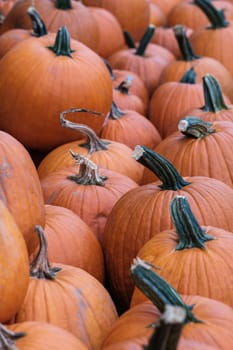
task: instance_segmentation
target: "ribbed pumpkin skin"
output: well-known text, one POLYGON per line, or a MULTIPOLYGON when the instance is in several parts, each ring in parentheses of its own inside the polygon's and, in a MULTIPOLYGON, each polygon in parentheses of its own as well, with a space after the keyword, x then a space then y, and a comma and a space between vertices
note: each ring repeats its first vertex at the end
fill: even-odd
POLYGON ((66 208, 52 205, 45 205, 46 219, 44 233, 48 241, 48 257, 50 262, 65 264, 81 268, 88 272, 95 277, 102 283, 104 282, 104 268, 103 253, 100 245, 94 234, 86 223, 77 215, 72 211, 66 208))
MULTIPOLYGON (((34 6, 42 18, 49 32, 53 33, 57 31, 61 26, 66 25, 70 33, 72 38, 81 42, 90 48, 94 50, 97 45, 99 37, 98 25, 96 20, 88 8, 79 1, 77 2, 72 0, 71 3, 72 9, 57 9, 55 5, 55 1, 45 0, 34 0, 34 6)), ((28 7, 32 6, 32 0, 19 0, 12 11, 8 14, 0 31, 1 33, 13 28, 19 28, 28 29, 32 28, 32 24, 28 15, 27 12, 28 7)))
POLYGON ((233 104, 229 104, 226 98, 224 96, 224 100, 226 104, 228 109, 223 109, 217 112, 217 113, 209 111, 202 110, 201 108, 195 108, 187 110, 186 112, 182 117, 186 116, 185 115, 189 115, 195 117, 201 118, 202 120, 211 122, 220 121, 226 121, 233 122, 233 104))
POLYGON ((186 62, 180 59, 173 62, 168 65, 162 72, 160 80, 160 85, 169 81, 179 81, 187 70, 194 66, 196 74, 196 79, 197 83, 201 83, 203 77, 208 73, 213 74, 220 84, 224 94, 230 99, 229 102, 233 100, 233 94, 232 90, 233 80, 231 73, 225 68, 225 66, 215 59, 210 57, 201 57, 201 58, 186 62))
POLYGON ((9 325, 6 327, 15 332, 25 332, 27 336, 20 338, 15 341, 15 344, 18 350, 27 350, 31 349, 36 350, 47 350, 45 349, 54 350, 86 350, 88 349, 79 339, 63 329, 57 327, 51 324, 41 322, 31 321, 14 324, 9 325))
POLYGON ((101 137, 105 139, 109 139, 125 144, 129 147, 133 149, 137 144, 142 144, 150 148, 153 148, 159 144, 161 140, 160 134, 154 126, 148 119, 136 112, 131 110, 124 110, 125 115, 116 120, 109 118, 104 126, 101 131, 101 137))
POLYGON ((84 220, 90 227, 101 243, 102 241, 102 237, 107 218, 110 213, 113 206, 125 193, 134 188, 138 187, 137 183, 125 176, 107 169, 99 169, 100 175, 108 176, 104 186, 76 184, 74 181, 67 179, 67 176, 76 175, 78 172, 76 167, 70 167, 68 168, 59 170, 42 179, 41 183, 45 201, 48 204, 62 206, 72 210, 84 220))
POLYGON ((129 276, 129 271, 130 265, 141 247, 154 235, 162 231, 173 227, 170 216, 170 203, 172 198, 176 195, 184 195, 189 202, 194 214, 201 225, 210 225, 223 228, 229 231, 233 230, 232 214, 233 200, 233 190, 222 182, 211 178, 198 177, 186 177, 185 180, 192 183, 177 191, 169 190, 161 190, 158 186, 160 182, 155 183, 142 186, 132 190, 120 198, 112 210, 107 220, 103 236, 103 244, 106 261, 107 273, 109 277, 109 281, 115 297, 123 304, 128 305, 133 291, 133 283, 129 276))
MULTIPOLYGON (((182 298, 187 305, 194 305, 193 312, 197 318, 203 321, 203 323, 197 323, 191 322, 185 325, 182 331, 182 338, 189 341, 200 342, 204 349, 205 344, 211 346, 216 347, 222 350, 227 350, 233 346, 232 324, 233 320, 232 308, 218 301, 199 296, 182 296, 182 298)), ((129 341, 133 340, 141 341, 145 345, 148 341, 154 329, 147 326, 156 323, 160 319, 160 314, 157 308, 150 302, 144 302, 133 307, 120 317, 105 340, 103 348, 122 341, 129 341)))
POLYGON ((186 111, 192 108, 198 108, 204 105, 204 101, 203 90, 201 84, 189 84, 177 82, 168 82, 159 86, 155 91, 151 98, 149 106, 149 118, 158 130, 162 138, 166 137, 173 132, 177 130, 178 120, 184 115, 186 111))
POLYGON ((1 199, 0 201, 0 218, 1 216, 0 225, 0 267, 1 265, 0 274, 0 297, 1 301, 0 312, 0 322, 3 323, 8 322, 13 317, 20 307, 24 299, 29 283, 29 263, 26 245, 21 232, 16 224, 14 219, 1 199))
POLYGON ((41 187, 37 171, 33 162, 29 154, 19 141, 7 133, 0 131, 0 162, 1 166, 0 177, 0 198, 9 209, 25 239, 29 252, 32 252, 38 242, 37 238, 34 234, 34 226, 38 224, 44 226, 45 219, 44 206, 44 201, 41 187))
POLYGON ((102 7, 109 11, 114 15, 115 15, 121 25, 122 29, 127 29, 135 40, 139 40, 145 31, 149 23, 150 10, 149 3, 144 0, 117 0, 119 1, 111 0, 101 0, 100 7, 102 7))
MULTIPOLYGON (((156 146, 154 150, 169 160, 183 176, 205 176, 215 178, 222 181, 233 188, 233 170, 232 166, 233 162, 231 146, 233 141, 233 123, 225 121, 214 121, 212 126, 216 131, 216 132, 200 139, 185 136, 181 132, 177 131, 169 136, 156 146)), ((145 167, 143 179, 143 183, 149 183, 157 180, 156 176, 145 167)))
POLYGON ((0 95, 2 102, 0 110, 0 128, 8 132, 14 136, 27 147, 38 150, 48 150, 66 142, 77 139, 77 132, 66 130, 60 125, 59 114, 72 106, 76 108, 86 108, 103 114, 95 116, 85 113, 79 113, 71 117, 73 121, 89 125, 98 133, 112 104, 112 83, 105 65, 98 55, 81 43, 71 39, 71 48, 76 51, 72 53, 72 58, 65 56, 57 56, 46 46, 54 46, 55 33, 40 37, 26 40, 17 45, 1 60, 0 69, 1 78, 0 89, 0 95))
POLYGON ((74 161, 69 152, 70 149, 76 153, 84 155, 90 159, 98 165, 111 170, 116 171, 131 178, 133 180, 138 183, 141 181, 143 173, 144 168, 139 164, 132 159, 132 149, 123 144, 116 142, 110 142, 107 146, 108 150, 100 150, 91 154, 88 154, 88 150, 84 147, 80 147, 80 144, 84 144, 85 140, 81 140, 76 142, 76 141, 62 145, 53 150, 44 157, 40 164, 38 168, 38 172, 40 179, 42 179, 53 172, 59 170, 63 169, 74 165, 74 161))
POLYGON ((67 330, 76 336, 86 345, 88 349, 99 349, 110 328, 116 320, 117 316, 114 305, 108 293, 101 283, 84 270, 66 265, 58 264, 53 265, 63 268, 57 274, 54 280, 39 279, 31 277, 27 294, 21 307, 15 318, 15 322, 33 321, 47 322, 67 330))
MULTIPOLYGON (((233 251, 233 245, 232 243, 233 237, 232 233, 215 227, 207 226, 202 226, 207 235, 216 238, 205 243, 206 251, 199 248, 193 248, 176 251, 178 237, 175 230, 167 230, 155 235, 139 250, 138 255, 141 259, 152 263, 161 269, 156 272, 160 275, 181 294, 190 295, 199 295, 220 301, 233 307, 232 286, 233 283, 231 279, 226 277, 232 275, 233 265, 231 258, 233 251)), ((131 305, 135 305, 148 299, 135 287, 131 301, 131 305)))

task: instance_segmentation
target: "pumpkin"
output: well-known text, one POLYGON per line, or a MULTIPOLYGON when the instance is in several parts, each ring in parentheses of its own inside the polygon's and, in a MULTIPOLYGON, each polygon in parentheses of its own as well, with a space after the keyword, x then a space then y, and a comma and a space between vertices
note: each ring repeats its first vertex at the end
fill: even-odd
POLYGON ((106 262, 106 266, 110 289, 116 303, 119 303, 123 308, 128 306, 133 292, 133 285, 128 273, 131 261, 136 255, 141 247, 154 235, 166 229, 172 228, 172 223, 170 215, 170 201, 176 195, 183 195, 187 197, 194 212, 201 225, 210 225, 223 228, 229 231, 233 231, 232 222, 233 189, 219 180, 206 177, 197 176, 182 178, 173 165, 166 159, 157 153, 144 146, 137 146, 133 154, 134 158, 142 164, 154 171, 160 180, 156 182, 138 187, 129 191, 117 201, 108 217, 103 236, 103 245, 106 262))
MULTIPOLYGON (((88 7, 84 6, 80 1, 77 2, 73 0, 57 0, 53 1, 47 0, 33 0, 33 7, 35 7, 42 17, 49 32, 57 32, 61 26, 66 26, 72 38, 84 44, 93 50, 97 47, 99 36, 99 29, 98 24, 94 16, 91 12, 88 7)), ((2 33, 13 28, 18 28, 29 29, 32 27, 31 22, 27 15, 27 11, 28 7, 32 6, 32 0, 22 0, 17 2, 5 19, 0 32, 2 33)))
POLYGON ((33 7, 29 7, 27 11, 27 12, 30 17, 32 21, 33 26, 33 30, 21 29, 18 28, 9 30, 1 35, 0 38, 0 58, 1 58, 13 47, 18 43, 23 40, 30 38, 33 36, 38 37, 40 37, 47 34, 47 29, 42 19, 37 11, 33 7))
MULTIPOLYGON (((140 249, 137 255, 142 259, 158 267, 158 274, 173 286, 180 294, 187 295, 200 295, 221 301, 226 304, 232 307, 233 303, 232 292, 232 280, 225 277, 232 274, 233 266, 231 262, 232 249, 233 245, 231 242, 233 239, 232 233, 212 226, 201 226, 193 213, 188 201, 185 196, 175 196, 170 203, 171 211, 171 217, 174 225, 174 229, 164 231, 155 235, 140 249)), ((146 300, 144 294, 135 289, 131 301, 131 306, 146 300)))
MULTIPOLYGON (((118 0, 117 2, 114 0, 101 0, 97 5, 111 12, 117 19, 121 25, 122 29, 126 29, 131 32, 134 39, 138 40, 144 32, 149 23, 150 13, 150 9, 148 1, 144 0, 137 0, 135 3, 135 0, 118 0)), ((85 2, 86 4, 88 0, 85 2)), ((93 5, 93 0, 92 3, 93 5)))
POLYGON ((111 111, 106 122, 101 131, 101 138, 116 141, 125 144, 129 147, 133 149, 137 144, 142 144, 150 148, 153 148, 161 142, 161 138, 157 130, 151 122, 146 118, 142 115, 133 110, 121 109, 113 102, 112 106, 111 111))
POLYGON ((149 23, 159 27, 161 26, 165 26, 167 21, 166 18, 165 14, 163 12, 160 7, 155 4, 151 2, 149 2, 150 10, 150 18, 149 23))
POLYGON ((151 2, 154 4, 155 4, 160 7, 166 16, 167 17, 169 13, 177 3, 181 2, 183 0, 163 0, 163 2, 162 2, 159 0, 148 0, 151 2))
POLYGON ((30 265, 30 281, 26 296, 21 306, 14 319, 15 322, 35 321, 46 322, 62 328, 70 332, 82 341, 86 345, 88 349, 99 349, 103 341, 111 327, 117 318, 115 307, 107 291, 100 282, 84 270, 79 268, 61 264, 50 264, 47 257, 47 242, 40 226, 36 226, 36 231, 39 236, 40 242, 40 249, 37 255, 30 265))
POLYGON ((193 49, 192 46, 183 26, 177 25, 173 28, 175 37, 179 46, 181 55, 177 60, 170 63, 165 67, 161 75, 160 82, 161 84, 170 81, 178 81, 189 68, 195 66, 196 78, 196 82, 201 83, 203 78, 207 73, 214 75, 221 85, 224 93, 231 100, 233 100, 233 96, 232 89, 233 81, 231 73, 226 69, 224 65, 214 58, 201 56, 197 55, 193 49))
POLYGON ((30 348, 34 350, 50 349, 51 350, 60 350, 64 349, 71 350, 87 350, 87 348, 78 338, 74 336, 69 332, 65 330, 48 323, 42 322, 32 322, 28 321, 9 325, 5 326, 1 325, 0 326, 1 349, 12 349, 25 350, 30 348))
POLYGON ((115 85, 113 89, 113 101, 115 101, 120 108, 134 110, 140 114, 146 116, 147 105, 145 105, 143 101, 138 95, 134 95, 131 91, 131 88, 134 78, 130 75, 125 78, 125 79, 121 81, 119 85, 115 85))
POLYGON ((27 248, 22 234, 19 229, 12 215, 1 199, 0 201, 0 213, 1 217, 0 224, 0 267, 1 265, 0 274, 0 297, 2 302, 0 309, 0 322, 4 323, 10 321, 19 309, 24 299, 29 283, 29 264, 27 248))
MULTIPOLYGON (((182 1, 177 4, 172 10, 169 14, 167 20, 169 26, 173 26, 179 24, 185 25, 191 28, 195 31, 199 30, 199 28, 204 27, 208 25, 208 19, 204 12, 190 0, 182 1)), ((227 20, 233 20, 233 6, 228 1, 224 0, 219 1, 213 0, 209 0, 214 7, 219 10, 223 10, 227 20)))
POLYGON ((73 105, 83 108, 84 103, 88 109, 99 111, 98 117, 91 114, 88 119, 87 113, 80 113, 73 119, 91 125, 95 131, 99 132, 112 103, 112 83, 105 65, 99 56, 80 42, 71 39, 66 27, 61 27, 56 36, 51 34, 37 38, 32 38, 21 42, 1 59, 0 68, 1 79, 0 86, 0 94, 2 102, 0 109, 0 128, 16 137, 19 141, 29 148, 43 151, 47 151, 63 143, 77 139, 77 134, 61 127, 59 120, 59 113, 73 105), (9 103, 12 99, 13 103, 9 103))
POLYGON ((154 33, 155 29, 154 25, 149 25, 147 30, 142 37, 137 46, 135 43, 133 47, 119 50, 112 55, 108 57, 109 62, 114 69, 123 69, 130 70, 139 75, 139 76, 144 82, 148 90, 150 97, 156 88, 157 88, 162 70, 164 69, 167 64, 175 59, 174 55, 168 50, 158 45, 151 43, 150 42, 154 33))
POLYGON ((233 312, 231 307, 221 302, 206 297, 190 295, 191 296, 180 295, 167 281, 157 274, 156 269, 148 263, 140 258, 136 258, 133 262, 130 269, 130 273, 135 285, 149 297, 150 301, 141 303, 131 308, 120 316, 105 339, 103 345, 104 350, 111 345, 123 344, 128 341, 138 343, 142 346, 147 345, 154 331, 152 327, 157 325, 167 305, 184 308, 186 312, 185 324, 182 330, 181 338, 192 343, 198 342, 201 348, 207 346, 219 349, 228 350, 233 342, 232 331, 231 333, 233 312))
POLYGON ((1 184, 0 189, 0 198, 7 207, 13 216, 18 226, 24 237, 29 253, 30 253, 34 250, 38 243, 37 237, 33 234, 35 225, 39 224, 44 227, 45 220, 44 201, 40 181, 34 164, 28 152, 22 144, 15 138, 9 134, 3 131, 0 131, 0 165, 1 163, 0 180, 1 184))
POLYGON ((106 58, 124 46, 124 38, 120 24, 115 16, 109 11, 103 8, 97 7, 89 7, 90 12, 94 15, 98 25, 99 31, 99 38, 97 46, 94 51, 102 57, 106 58))
POLYGON ((180 119, 185 113, 188 110, 192 108, 198 108, 202 106, 204 102, 204 96, 202 86, 196 82, 196 74, 194 68, 190 68, 183 76, 180 81, 173 81, 162 84, 155 90, 150 100, 149 105, 149 110, 148 112, 149 118, 158 130, 162 138, 163 139, 173 132, 177 130, 177 125, 180 119))
POLYGON ((132 149, 121 143, 107 140, 100 139, 91 128, 83 124, 74 123, 65 118, 66 114, 75 112, 79 112, 79 110, 73 109, 68 109, 70 110, 63 111, 60 118, 62 126, 66 128, 70 128, 80 133, 80 132, 86 136, 86 140, 81 140, 68 143, 54 149, 45 156, 39 165, 38 169, 38 173, 41 179, 55 171, 74 164, 73 158, 70 155, 70 149, 77 153, 84 155, 89 158, 95 163, 101 166, 120 173, 129 177, 139 184, 141 180, 143 172, 143 167, 135 162, 131 157, 132 149))
POLYGON ((233 74, 231 43, 233 38, 233 28, 232 21, 228 21, 225 16, 224 11, 216 9, 213 5, 209 0, 194 0, 193 3, 199 7, 204 13, 208 17, 210 24, 197 30, 190 36, 190 40, 193 47, 197 54, 204 56, 208 56, 216 59, 219 61, 233 74))
POLYGON ((66 208, 52 205, 45 205, 46 222, 45 222, 44 233, 48 243, 48 258, 50 262, 63 264, 81 268, 88 272, 96 278, 102 283, 104 282, 104 268, 103 253, 100 245, 94 234, 87 224, 77 215, 72 211, 66 208))
MULTIPOLYGON (((187 116, 179 121, 178 128, 180 130, 175 132, 166 138, 153 149, 158 153, 168 159, 177 169, 183 176, 205 176, 215 178, 222 181, 232 187, 233 187, 233 171, 232 166, 233 162, 231 149, 233 133, 233 123, 226 121, 207 122, 197 117, 187 116)), ((143 183, 149 183, 158 180, 151 171, 144 170, 143 183)))
POLYGON ((139 186, 133 180, 122 174, 104 168, 100 168, 89 159, 76 153, 72 153, 79 166, 79 172, 75 166, 58 170, 50 174, 41 180, 41 184, 46 204, 62 206, 72 210, 84 220, 91 228, 100 242, 102 243, 102 238, 103 232, 107 218, 110 213, 113 206, 122 195, 131 189, 139 186))

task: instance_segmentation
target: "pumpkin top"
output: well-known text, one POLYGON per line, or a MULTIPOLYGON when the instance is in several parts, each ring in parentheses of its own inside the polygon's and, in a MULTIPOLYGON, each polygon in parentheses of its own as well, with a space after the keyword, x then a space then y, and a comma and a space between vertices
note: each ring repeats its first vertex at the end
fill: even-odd
POLYGON ((188 116, 183 119, 180 120, 178 124, 178 130, 188 137, 197 138, 195 139, 200 139, 211 134, 216 132, 216 131, 213 127, 212 128, 213 124, 212 122, 208 122, 196 117, 188 116))
POLYGON ((60 28, 59 29, 56 36, 55 42, 53 46, 48 46, 48 50, 49 49, 54 52, 56 56, 67 56, 72 58, 72 57, 71 53, 75 51, 70 47, 70 36, 69 32, 65 26, 64 26, 60 28))
POLYGON ((27 334, 24 332, 14 332, 5 327, 3 324, 0 324, 0 349, 8 349, 17 350, 15 346, 15 341, 20 338, 24 337, 27 334))
POLYGON ((187 35, 183 25, 177 25, 173 27, 173 31, 179 47, 182 57, 183 60, 187 62, 195 60, 200 58, 200 56, 196 54, 195 53, 192 47, 187 35))
POLYGON ((48 33, 48 32, 45 24, 41 17, 34 7, 30 6, 27 11, 27 14, 30 16, 32 23, 33 30, 32 35, 38 37, 49 34, 48 33))
POLYGON ((216 113, 219 111, 223 110, 227 110, 229 109, 227 105, 225 104, 221 88, 217 80, 214 76, 210 74, 206 74, 202 79, 203 83, 203 87, 205 104, 204 105, 201 109, 205 111, 216 113))
POLYGON ((179 306, 185 309, 186 313, 186 317, 185 322, 197 322, 202 322, 196 318, 192 311, 193 307, 192 305, 186 305, 182 298, 176 290, 163 279, 160 275, 155 272, 156 267, 138 257, 134 259, 130 269, 131 276, 135 284, 151 301, 159 310, 162 314, 165 310, 165 305, 179 306))
POLYGON ((193 3, 199 7, 202 10, 209 20, 211 24, 206 28, 209 29, 215 29, 227 27, 229 24, 229 23, 226 19, 224 12, 224 9, 219 10, 215 8, 213 4, 208 0, 193 0, 193 3))
POLYGON ((184 180, 173 165, 165 158, 160 155, 154 151, 145 146, 137 145, 134 150, 132 155, 137 161, 145 166, 153 172, 162 182, 162 184, 158 186, 163 190, 171 190, 175 191, 180 189, 185 186, 191 184, 184 180))
POLYGON ((137 55, 143 57, 145 54, 146 49, 151 40, 153 35, 154 35, 155 30, 155 26, 152 24, 150 24, 142 37, 139 42, 138 46, 136 46, 135 42, 128 31, 126 30, 122 33, 124 33, 125 42, 128 47, 128 48, 135 49, 135 55, 137 55))
POLYGON ((56 0, 55 3, 55 7, 58 9, 63 10, 67 10, 72 9, 72 0, 56 0))

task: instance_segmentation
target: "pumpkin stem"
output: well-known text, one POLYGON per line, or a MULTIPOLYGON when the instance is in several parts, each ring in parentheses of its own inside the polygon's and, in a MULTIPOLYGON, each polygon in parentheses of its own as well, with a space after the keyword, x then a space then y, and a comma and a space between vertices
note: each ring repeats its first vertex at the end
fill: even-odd
POLYGON ((190 41, 187 36, 184 27, 181 25, 177 25, 173 27, 173 29, 174 33, 180 50, 183 60, 187 62, 195 60, 200 58, 200 56, 195 54, 191 45, 190 41))
POLYGON ((193 3, 199 7, 204 13, 209 20, 211 24, 211 25, 206 28, 209 29, 214 29, 227 27, 229 24, 229 23, 226 19, 224 12, 224 9, 219 10, 215 8, 213 4, 208 0, 193 0, 193 3))
POLYGON ((177 291, 164 279, 160 275, 155 272, 155 266, 137 257, 133 261, 133 263, 130 270, 131 276, 137 288, 139 288, 151 301, 158 309, 162 314, 165 310, 165 305, 179 306, 185 309, 186 313, 185 323, 192 322, 198 323, 203 321, 198 320, 195 316, 192 311, 194 305, 186 305, 181 297, 177 291))
POLYGON ((110 119, 114 119, 115 120, 120 119, 123 115, 127 114, 121 110, 116 104, 113 100, 112 104, 111 109, 109 116, 110 119))
POLYGON ((57 9, 64 10, 72 9, 72 1, 70 0, 56 0, 55 2, 55 6, 57 9))
POLYGON ((116 78, 116 76, 115 76, 112 68, 110 63, 107 59, 103 58, 102 59, 105 64, 106 68, 107 68, 109 73, 112 80, 115 80, 116 78))
POLYGON ((40 37, 48 34, 47 29, 44 22, 39 14, 34 7, 30 6, 27 11, 27 14, 30 16, 32 23, 33 30, 32 35, 38 37, 40 37))
POLYGON ((48 50, 49 49, 54 52, 56 56, 67 56, 72 58, 72 57, 71 53, 76 51, 70 48, 70 35, 66 27, 64 26, 58 30, 55 41, 54 46, 48 46, 48 50))
POLYGON ((155 26, 151 24, 151 25, 148 26, 148 28, 145 33, 141 39, 137 48, 135 54, 140 56, 144 56, 145 52, 146 49, 155 31, 155 26))
POLYGON ((227 110, 229 109, 225 103, 223 98, 223 94, 220 86, 217 80, 214 76, 210 74, 206 74, 202 79, 203 83, 203 87, 205 104, 201 109, 205 111, 216 113, 219 111, 223 110, 227 110))
POLYGON ((165 305, 165 310, 160 319, 159 323, 156 325, 155 330, 150 338, 147 346, 143 346, 145 350, 162 350, 166 349, 171 350, 176 350, 178 345, 183 327, 185 322, 186 314, 186 310, 182 307, 169 305, 165 305))
POLYGON ((130 89, 132 85, 133 77, 131 76, 127 76, 118 86, 114 87, 114 89, 119 91, 123 94, 124 94, 128 95, 129 93, 129 89, 130 89))
POLYGON ((51 267, 49 262, 48 259, 48 244, 43 230, 41 226, 36 224, 35 229, 39 239, 39 250, 36 256, 33 260, 30 265, 30 276, 35 277, 39 279, 48 279, 52 280, 56 277, 56 273, 60 271, 62 269, 58 267, 51 267))
POLYGON ((105 181, 108 177, 100 175, 98 170, 99 170, 97 165, 89 159, 81 155, 70 150, 71 156, 75 159, 76 163, 80 165, 78 174, 69 176, 67 178, 77 183, 77 184, 88 185, 94 185, 103 186, 105 185, 105 181))
POLYGON ((3 350, 17 350, 17 348, 15 345, 15 341, 25 336, 27 334, 24 332, 14 332, 9 329, 2 324, 0 324, 0 349, 3 350))
POLYGON ((170 207, 172 220, 179 238, 179 242, 175 250, 182 250, 192 248, 196 248, 205 249, 205 242, 215 239, 213 237, 209 236, 206 232, 200 225, 197 221, 193 213, 187 200, 184 196, 176 196, 172 199, 170 207))
POLYGON ((135 49, 136 47, 135 42, 130 33, 126 30, 123 31, 123 32, 125 43, 128 47, 128 48, 132 48, 135 49))
POLYGON ((184 180, 173 165, 165 158, 160 155, 152 150, 144 146, 137 145, 134 150, 132 155, 137 161, 145 166, 153 172, 162 182, 162 184, 158 186, 163 190, 171 190, 175 191, 180 189, 187 185, 191 184, 184 180))
POLYGON ((83 112, 90 113, 94 115, 101 115, 101 113, 94 111, 86 109, 81 109, 71 108, 67 110, 60 113, 60 120, 62 127, 69 128, 73 130, 77 130, 77 131, 82 133, 83 134, 87 137, 87 141, 85 144, 79 145, 88 149, 90 154, 94 153, 94 152, 103 150, 107 150, 107 146, 108 142, 105 142, 101 140, 91 128, 84 124, 80 124, 72 122, 67 120, 64 116, 69 113, 83 112))
POLYGON ((194 67, 194 66, 190 68, 189 68, 184 74, 182 78, 180 79, 180 83, 192 84, 196 84, 196 73, 194 67))
POLYGON ((188 116, 178 122, 178 130, 188 137, 197 138, 195 139, 200 139, 211 134, 216 132, 216 131, 213 127, 212 129, 213 124, 212 122, 208 122, 196 117, 188 116))

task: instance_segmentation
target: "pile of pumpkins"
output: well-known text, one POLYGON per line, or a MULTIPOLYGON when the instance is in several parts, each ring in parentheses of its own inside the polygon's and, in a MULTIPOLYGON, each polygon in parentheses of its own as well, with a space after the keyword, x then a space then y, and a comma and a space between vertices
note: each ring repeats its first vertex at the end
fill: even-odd
POLYGON ((233 0, 1 0, 0 5, 0 262, 0 349, 97 350, 197 350, 228 350, 233 348, 233 122, 233 0))

